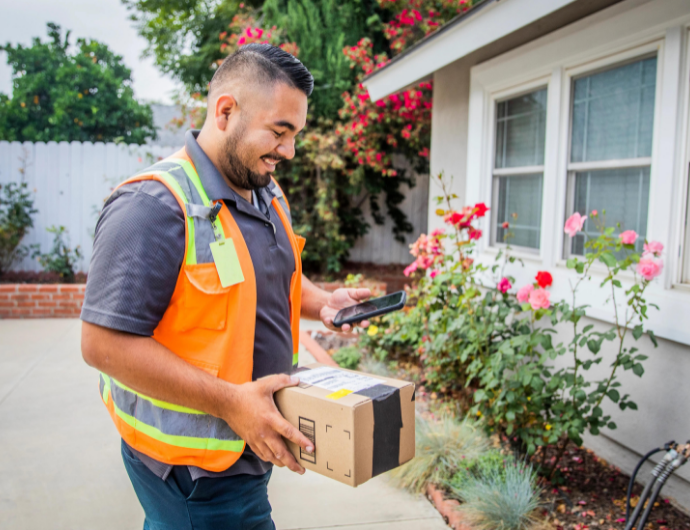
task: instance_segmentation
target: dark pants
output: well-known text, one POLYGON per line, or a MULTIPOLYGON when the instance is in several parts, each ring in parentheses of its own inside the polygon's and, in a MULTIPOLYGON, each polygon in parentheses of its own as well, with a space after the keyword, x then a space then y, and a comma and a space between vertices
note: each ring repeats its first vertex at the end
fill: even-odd
POLYGON ((271 518, 271 507, 268 500, 267 486, 272 471, 262 475, 239 475, 217 478, 203 478, 193 481, 186 466, 175 466, 165 481, 155 475, 122 444, 122 455, 125 466, 136 493, 145 513, 144 530, 276 530, 271 518))

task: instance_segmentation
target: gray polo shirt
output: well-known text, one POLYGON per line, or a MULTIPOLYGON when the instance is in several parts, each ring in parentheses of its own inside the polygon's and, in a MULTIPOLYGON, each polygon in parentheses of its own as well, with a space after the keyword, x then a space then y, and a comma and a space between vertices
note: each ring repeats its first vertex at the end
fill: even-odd
MULTIPOLYGON (((143 336, 151 336, 169 305, 184 257, 185 241, 184 216, 177 201, 167 187, 157 181, 143 181, 123 186, 106 202, 97 224, 84 304, 81 316, 82 320, 101 326, 143 336)), ((254 196, 254 206, 232 190, 196 141, 197 131, 188 131, 185 137, 185 150, 192 160, 210 200, 222 200, 229 209, 243 234, 255 270, 257 298, 253 375, 254 380, 267 375, 290 372, 292 368, 292 341, 289 307, 290 280, 295 269, 294 256, 287 233, 271 202, 274 196, 270 188, 259 189, 254 196)), ((214 473, 188 465, 192 478, 226 476, 241 474, 264 474, 272 465, 262 461, 247 447, 238 462, 224 472, 214 473)), ((163 479, 167 478, 173 466, 159 462, 129 448, 150 470, 163 479)))

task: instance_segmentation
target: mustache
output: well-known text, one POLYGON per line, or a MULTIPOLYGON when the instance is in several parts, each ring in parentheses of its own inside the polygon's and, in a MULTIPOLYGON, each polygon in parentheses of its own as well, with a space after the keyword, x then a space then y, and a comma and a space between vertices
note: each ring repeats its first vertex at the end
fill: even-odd
POLYGON ((280 162, 286 160, 286 157, 282 156, 277 153, 271 153, 263 155, 262 154, 261 158, 270 158, 278 162, 280 162))

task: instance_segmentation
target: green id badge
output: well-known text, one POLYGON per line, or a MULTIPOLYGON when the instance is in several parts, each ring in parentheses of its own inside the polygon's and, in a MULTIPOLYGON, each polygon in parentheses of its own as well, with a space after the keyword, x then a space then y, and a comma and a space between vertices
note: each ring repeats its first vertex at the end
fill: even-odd
POLYGON ((209 244, 216 268, 223 288, 228 287, 243 282, 244 278, 235 246, 232 239, 224 239, 209 244))

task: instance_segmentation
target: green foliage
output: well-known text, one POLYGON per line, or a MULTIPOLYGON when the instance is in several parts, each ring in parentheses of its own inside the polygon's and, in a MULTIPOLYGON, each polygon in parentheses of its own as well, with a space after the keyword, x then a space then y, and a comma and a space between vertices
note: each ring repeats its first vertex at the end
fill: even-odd
POLYGON ((310 99, 310 110, 313 118, 334 119, 342 105, 341 94, 352 87, 355 81, 355 75, 342 51, 345 46, 352 46, 365 35, 375 34, 379 45, 383 44, 380 17, 383 13, 375 0, 352 0, 345 2, 333 0, 267 0, 263 7, 266 27, 276 26, 285 32, 286 39, 296 43, 299 48, 299 58, 310 70, 314 77, 315 85, 314 91, 310 99))
POLYGON ((10 141, 120 141, 130 144, 143 144, 150 137, 155 137, 152 112, 149 106, 138 103, 134 98, 131 83, 131 72, 122 62, 122 58, 111 51, 106 45, 93 40, 78 39, 74 51, 70 48, 68 31, 63 40, 59 26, 48 23, 48 43, 34 37, 31 47, 7 44, 0 47, 7 55, 7 60, 13 71, 13 86, 12 99, 0 93, 0 139, 10 141))
MULTIPOLYGON (((210 2, 206 0, 122 0, 131 12, 131 17, 140 33, 149 43, 145 53, 154 59, 155 64, 163 71, 180 80, 190 93, 200 92, 206 94, 208 84, 217 64, 226 56, 220 48, 219 34, 228 29, 228 25, 238 10, 240 2, 233 0, 219 0, 210 2)), ((259 7, 261 2, 251 0, 243 2, 248 6, 259 7)))
MULTIPOLYGON (((635 275, 632 281, 619 278, 622 273, 635 272, 635 266, 641 259, 634 246, 623 244, 612 228, 599 223, 600 235, 587 243, 585 257, 569 259, 568 265, 575 273, 571 299, 534 307, 527 301, 519 303, 512 294, 498 290, 499 281, 516 282, 504 271, 517 263, 508 245, 498 255, 494 264, 489 266, 473 261, 476 230, 472 226, 474 212, 484 209, 482 204, 456 211, 450 205, 453 197, 447 193, 437 202, 448 207, 437 212, 446 219, 450 232, 421 237, 412 249, 418 260, 407 270, 434 268, 434 277, 424 276, 410 296, 417 301, 406 313, 389 314, 378 320, 378 333, 363 337, 362 344, 370 354, 380 359, 399 358, 416 361, 422 366, 425 389, 461 400, 461 405, 474 416, 482 419, 487 432, 504 434, 524 452, 532 455, 539 446, 559 443, 563 450, 569 441, 581 446, 583 433, 599 434, 603 428, 615 429, 616 425, 602 407, 605 400, 619 406, 621 410, 638 409, 617 379, 621 371, 629 370, 640 377, 644 372, 643 363, 647 358, 630 342, 643 340, 645 332, 656 347, 655 334, 645 326, 650 306, 643 295, 651 280, 635 275), (590 281, 590 270, 596 264, 606 271, 600 287, 608 290, 614 317, 614 325, 604 330, 583 322, 587 308, 576 303, 581 282, 590 281), (612 351, 606 360, 611 365, 600 380, 587 375, 588 370, 604 361, 604 352, 612 351), (555 344, 556 326, 572 326, 572 340, 555 344)), ((536 281, 530 288, 548 298, 549 292, 536 281)))
POLYGON ((537 484, 537 478, 531 466, 518 461, 513 463, 508 463, 503 467, 494 467, 465 481, 461 489, 456 491, 463 502, 460 509, 465 513, 473 528, 480 530, 529 530, 538 525, 533 513, 539 506, 540 491, 537 484))
POLYGON ((41 253, 38 247, 31 256, 37 259, 42 266, 44 271, 57 273, 65 283, 73 283, 75 279, 75 272, 74 268, 76 264, 82 257, 79 245, 73 249, 69 247, 67 231, 64 226, 57 227, 51 226, 46 230, 54 235, 53 244, 51 250, 47 253, 41 253))
POLYGON ((356 346, 346 346, 334 353, 333 360, 341 367, 347 369, 356 370, 358 367, 362 358, 362 353, 356 346))
POLYGON ((33 206, 34 202, 26 182, 12 182, 0 186, 0 274, 8 271, 14 263, 24 258, 29 252, 28 248, 20 244, 22 239, 33 225, 32 215, 38 212, 33 206))
POLYGON ((510 456, 506 456, 496 449, 491 449, 482 453, 474 459, 466 460, 463 463, 447 482, 446 485, 451 492, 459 498, 463 489, 471 481, 497 475, 504 479, 506 466, 514 465, 514 459, 510 456))
POLYGON ((488 446, 488 442, 480 430, 468 419, 459 422, 453 418, 447 416, 437 423, 418 417, 416 421, 416 456, 410 462, 392 471, 391 476, 394 482, 399 486, 414 492, 424 492, 428 484, 444 484, 462 464, 466 459, 473 459, 480 455, 488 446))

